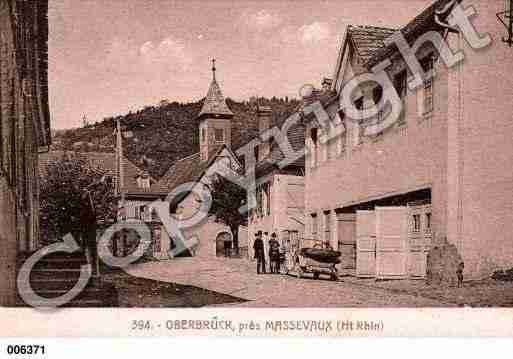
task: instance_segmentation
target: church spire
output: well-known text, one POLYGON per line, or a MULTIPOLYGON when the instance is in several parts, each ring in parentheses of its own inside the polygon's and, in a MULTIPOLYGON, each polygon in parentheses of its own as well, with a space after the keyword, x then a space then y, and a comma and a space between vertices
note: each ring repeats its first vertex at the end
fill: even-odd
POLYGON ((226 117, 230 118, 233 117, 233 112, 229 109, 223 96, 222 92, 216 79, 216 60, 212 58, 212 71, 213 77, 206 97, 204 101, 203 106, 198 116, 202 118, 210 116, 217 117, 226 117))

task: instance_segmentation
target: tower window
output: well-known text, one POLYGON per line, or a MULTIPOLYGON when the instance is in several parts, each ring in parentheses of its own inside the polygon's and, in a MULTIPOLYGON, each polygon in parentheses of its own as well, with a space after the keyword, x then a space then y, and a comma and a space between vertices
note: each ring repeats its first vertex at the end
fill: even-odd
POLYGON ((224 142, 224 130, 222 129, 215 129, 214 132, 214 138, 216 142, 224 142))

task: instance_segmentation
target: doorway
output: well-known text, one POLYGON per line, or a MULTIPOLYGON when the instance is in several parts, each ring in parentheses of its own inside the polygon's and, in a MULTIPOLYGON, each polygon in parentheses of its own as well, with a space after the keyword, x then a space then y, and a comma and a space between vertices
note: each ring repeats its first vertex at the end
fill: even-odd
POLYGON ((216 240, 216 257, 230 257, 231 253, 232 243, 232 237, 230 233, 228 232, 222 232, 217 235, 216 240))

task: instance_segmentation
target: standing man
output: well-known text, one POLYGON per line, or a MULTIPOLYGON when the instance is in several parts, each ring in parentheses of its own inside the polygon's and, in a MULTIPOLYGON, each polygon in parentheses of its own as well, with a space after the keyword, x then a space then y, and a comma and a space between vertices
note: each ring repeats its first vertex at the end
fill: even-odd
POLYGON ((257 274, 263 273, 264 274, 266 273, 265 256, 264 244, 262 238, 262 231, 258 231, 255 235, 255 239, 253 247, 254 251, 254 257, 257 261, 257 274))
POLYGON ((269 242, 269 254, 271 269, 271 273, 273 273, 278 274, 280 265, 279 266, 280 256, 280 247, 279 243, 277 239, 276 233, 273 232, 271 236, 271 240, 269 242))
POLYGON ((100 275, 98 251, 97 246, 97 224, 96 211, 92 197, 91 190, 104 182, 104 176, 99 182, 94 182, 82 191, 80 205, 80 218, 81 228, 82 244, 85 250, 86 259, 88 264, 91 265, 93 279, 98 280, 100 275))
POLYGON ((293 259, 292 261, 292 247, 291 242, 289 238, 287 238, 285 243, 284 244, 283 249, 284 255, 284 259, 285 275, 286 273, 287 275, 292 268, 293 259))

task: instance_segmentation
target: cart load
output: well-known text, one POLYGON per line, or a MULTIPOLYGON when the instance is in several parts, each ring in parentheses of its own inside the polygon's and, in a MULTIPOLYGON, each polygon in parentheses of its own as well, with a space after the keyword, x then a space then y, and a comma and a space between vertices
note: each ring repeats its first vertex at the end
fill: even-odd
POLYGON ((300 255, 307 258, 314 260, 321 263, 337 264, 341 262, 340 258, 341 252, 330 249, 314 248, 302 248, 300 251, 300 255))

